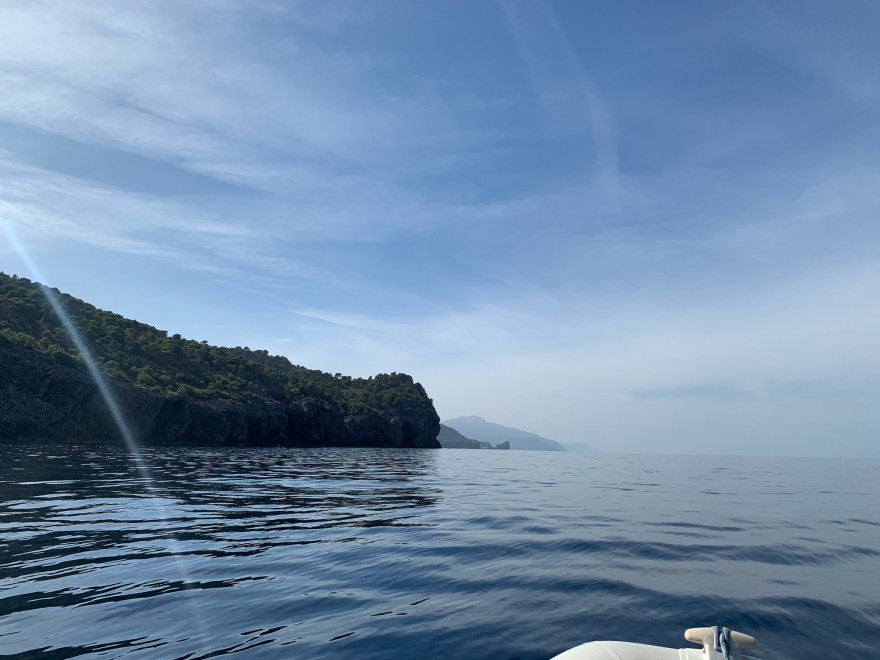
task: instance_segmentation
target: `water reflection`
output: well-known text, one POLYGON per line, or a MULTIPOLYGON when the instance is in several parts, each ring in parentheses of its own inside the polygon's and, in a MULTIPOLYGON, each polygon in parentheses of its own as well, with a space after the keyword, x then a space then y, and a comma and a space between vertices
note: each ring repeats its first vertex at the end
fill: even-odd
POLYGON ((204 658, 233 653, 262 658, 512 657, 544 658, 586 639, 617 638, 678 647, 685 626, 722 623, 754 633, 774 660, 816 655, 861 657, 880 642, 880 520, 876 517, 880 463, 695 457, 639 457, 518 452, 340 449, 148 449, 145 457, 156 480, 147 485, 125 452, 108 448, 0 448, 0 652, 32 657, 204 658))
MULTIPOLYGON (((409 528, 430 525, 414 515, 413 510, 436 505, 441 491, 432 485, 437 453, 423 450, 329 449, 148 449, 142 454, 154 478, 148 485, 127 452, 112 447, 38 448, 1 447, 0 460, 0 615, 24 622, 28 611, 112 604, 114 612, 142 601, 151 610, 161 601, 180 614, 181 603, 168 605, 168 596, 198 594, 203 619, 205 597, 211 590, 238 590, 247 582, 273 580, 295 573, 306 581, 321 568, 321 562, 334 563, 330 551, 322 558, 322 546, 370 542, 363 535, 371 528, 409 528), (229 566, 238 566, 242 575, 230 575, 229 566), (246 566, 235 562, 244 557, 250 558, 246 566)), ((131 637, 112 647, 84 643, 62 657, 117 648, 163 645, 170 641, 131 637)), ((263 643, 283 626, 253 631, 246 643, 263 643)), ((323 598, 307 598, 309 611, 314 611, 336 600, 332 594, 323 598)), ((20 638, 22 630, 8 620, 1 632, 20 638)), ((241 642, 229 647, 241 651, 241 642)))
MULTIPOLYGON (((5 448, 0 459, 0 529, 4 543, 0 554, 7 576, 27 575, 29 567, 45 572, 47 558, 65 557, 65 565, 77 563, 70 555, 80 542, 91 550, 86 561, 95 562, 94 553, 137 544, 142 557, 162 555, 153 541, 169 537, 183 543, 184 554, 204 552, 212 556, 260 553, 279 545, 321 542, 320 530, 367 527, 418 525, 409 510, 436 505, 440 490, 427 483, 436 466, 433 452, 413 450, 302 449, 214 450, 208 449, 148 450, 144 455, 155 477, 149 490, 126 452, 110 448, 75 448, 60 456, 57 448, 50 450, 5 448), (210 549, 198 549, 205 542, 210 549)), ((115 561, 113 554, 106 554, 105 561, 115 561)))

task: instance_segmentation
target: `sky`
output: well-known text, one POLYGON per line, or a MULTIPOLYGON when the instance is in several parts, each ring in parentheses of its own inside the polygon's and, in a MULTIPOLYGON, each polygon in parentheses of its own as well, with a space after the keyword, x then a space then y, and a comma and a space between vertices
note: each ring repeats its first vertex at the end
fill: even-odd
MULTIPOLYGON (((98 306, 198 341, 268 350, 310 368, 359 376, 395 371, 409 373, 426 387, 442 419, 475 414, 563 442, 585 442, 602 451, 805 456, 880 457, 880 45, 880 5, 872 0, 772 2, 489 1, 214 1, 49 3, 0 0, 0 224, 24 246, 46 283, 98 306)), ((0 234, 0 271, 31 277, 27 260, 0 234)))

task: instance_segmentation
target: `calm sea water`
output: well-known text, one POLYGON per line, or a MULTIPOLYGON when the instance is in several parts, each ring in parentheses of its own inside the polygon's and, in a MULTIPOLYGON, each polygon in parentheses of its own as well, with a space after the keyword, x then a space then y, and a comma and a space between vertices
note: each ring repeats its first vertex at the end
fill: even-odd
POLYGON ((566 648, 592 639, 619 639, 679 647, 686 627, 719 624, 751 633, 761 642, 760 656, 769 660, 876 656, 880 646, 880 461, 640 456, 455 450, 265 449, 249 450, 145 449, 151 480, 144 478, 123 450, 111 448, 0 447, 0 655, 41 658, 205 658, 227 654, 258 658, 546 658, 566 648))

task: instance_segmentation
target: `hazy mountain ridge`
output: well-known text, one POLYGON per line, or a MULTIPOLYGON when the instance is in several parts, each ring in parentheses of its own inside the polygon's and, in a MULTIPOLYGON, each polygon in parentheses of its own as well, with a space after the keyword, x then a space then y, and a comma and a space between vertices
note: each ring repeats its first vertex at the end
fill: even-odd
MULTIPOLYGON (((438 447, 439 418, 423 387, 406 374, 383 374, 366 379, 335 375, 291 364, 286 358, 247 348, 224 348, 186 339, 98 308, 55 290, 55 295, 81 334, 99 368, 103 372, 138 440, 162 444, 438 447)), ((77 349, 46 298, 43 285, 0 272, 0 418, 0 441, 46 440, 60 442, 120 441, 120 434, 77 349)))
POLYGON ((564 446, 555 441, 530 432, 489 422, 480 416, 465 416, 442 421, 442 424, 454 429, 465 436, 479 441, 497 444, 509 442, 511 449, 518 450, 565 451, 564 446))
POLYGON ((493 446, 490 442, 476 440, 466 437, 454 429, 446 425, 441 423, 438 438, 442 448, 481 449, 491 449, 510 450, 510 443, 506 441, 493 446))
POLYGON ((443 448, 481 449, 481 445, 479 441, 466 437, 454 429, 442 423, 440 425, 440 431, 437 438, 443 448))

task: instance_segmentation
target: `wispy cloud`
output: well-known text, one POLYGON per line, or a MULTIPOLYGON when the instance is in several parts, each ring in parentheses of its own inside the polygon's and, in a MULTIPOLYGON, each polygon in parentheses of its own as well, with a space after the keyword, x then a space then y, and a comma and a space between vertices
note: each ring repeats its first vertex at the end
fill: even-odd
POLYGON ((829 401, 840 402, 857 402, 861 399, 871 398, 875 400, 880 394, 880 371, 856 378, 848 377, 837 379, 822 378, 818 379, 810 379, 782 382, 769 382, 764 387, 765 396, 770 400, 779 401, 810 401, 822 404, 829 401))
POLYGON ((751 396, 751 393, 743 389, 727 385, 691 385, 634 391, 630 394, 637 399, 665 399, 688 398, 731 399, 736 399, 751 396))
POLYGON ((875 3, 867 2, 855 3, 847 7, 845 12, 835 12, 823 2, 810 1, 794 6, 762 5, 747 30, 743 22, 731 21, 732 28, 741 39, 812 76, 819 76, 829 87, 841 91, 854 101, 876 107, 880 100, 880 82, 875 74, 880 55, 873 27, 880 18, 880 9, 875 3))
MULTIPOLYGON (((372 241, 425 232, 457 216, 478 217, 483 203, 473 205, 438 199, 437 187, 416 183, 419 177, 435 178, 460 166, 471 149, 496 131, 487 120, 480 129, 459 126, 460 112, 479 112, 464 93, 442 94, 431 80, 419 79, 378 92, 384 65, 369 48, 350 52, 346 35, 335 34, 365 12, 354 6, 333 10, 306 5, 257 4, 248 8, 220 3, 213 11, 183 3, 157 13, 149 6, 97 3, 48 9, 27 5, 9 9, 0 28, 0 114, 14 131, 27 136, 18 153, 29 152, 29 163, 84 179, 83 198, 94 199, 96 187, 175 197, 173 204, 179 234, 191 227, 191 218, 211 214, 220 222, 246 227, 254 217, 273 241, 372 241), (259 36, 289 26, 276 40, 259 36), (316 28, 329 35, 320 45, 313 35, 316 28), (39 160, 40 144, 52 155, 39 160), (254 194, 230 200, 249 188, 254 194), (219 195, 222 201, 205 199, 204 194, 219 195), (70 152, 65 163, 58 160, 63 151, 70 152), (89 166, 92 160, 101 160, 100 169, 89 166), (186 198, 195 192, 204 196, 198 200, 186 198)), ((29 214, 6 208, 12 219, 30 223, 30 240, 52 239, 52 223, 40 218, 41 195, 32 195, 29 214)), ((119 208, 104 246, 132 249, 133 243, 112 234, 136 232, 137 221, 127 227, 119 208)), ((94 217, 80 233, 65 231, 71 240, 97 236, 94 217)), ((272 260, 260 257, 249 265, 271 270, 272 260)), ((237 252, 242 258, 254 253, 253 244, 237 252)), ((57 207, 43 210, 46 218, 60 215, 57 207)), ((43 176, 28 170, 35 183, 43 176)))
POLYGON ((294 31, 277 40, 255 39, 257 34, 280 22, 314 25, 314 13, 299 6, 257 6, 247 13, 240 7, 207 13, 201 8, 180 4, 159 13, 143 6, 98 3, 46 11, 28 5, 10 9, 4 16, 0 53, 5 93, 0 105, 0 113, 10 120, 77 139, 113 145, 226 180, 276 191, 297 182, 286 175, 307 169, 314 179, 316 166, 325 174, 347 174, 342 169, 378 163, 389 151, 449 137, 436 131, 444 126, 443 104, 415 88, 405 95, 390 93, 377 96, 362 93, 361 76, 369 75, 370 54, 355 55, 322 47, 319 58, 309 34, 294 31), (194 19, 202 23, 199 30, 190 29, 194 19), (412 120, 420 113, 422 127, 412 120))
POLYGON ((622 194, 616 142, 616 128, 609 102, 601 93, 565 34, 551 5, 521 2, 498 3, 507 19, 538 99, 546 115, 549 130, 570 139, 582 133, 588 127, 594 150, 595 174, 604 197, 603 205, 607 211, 618 211, 622 194))

